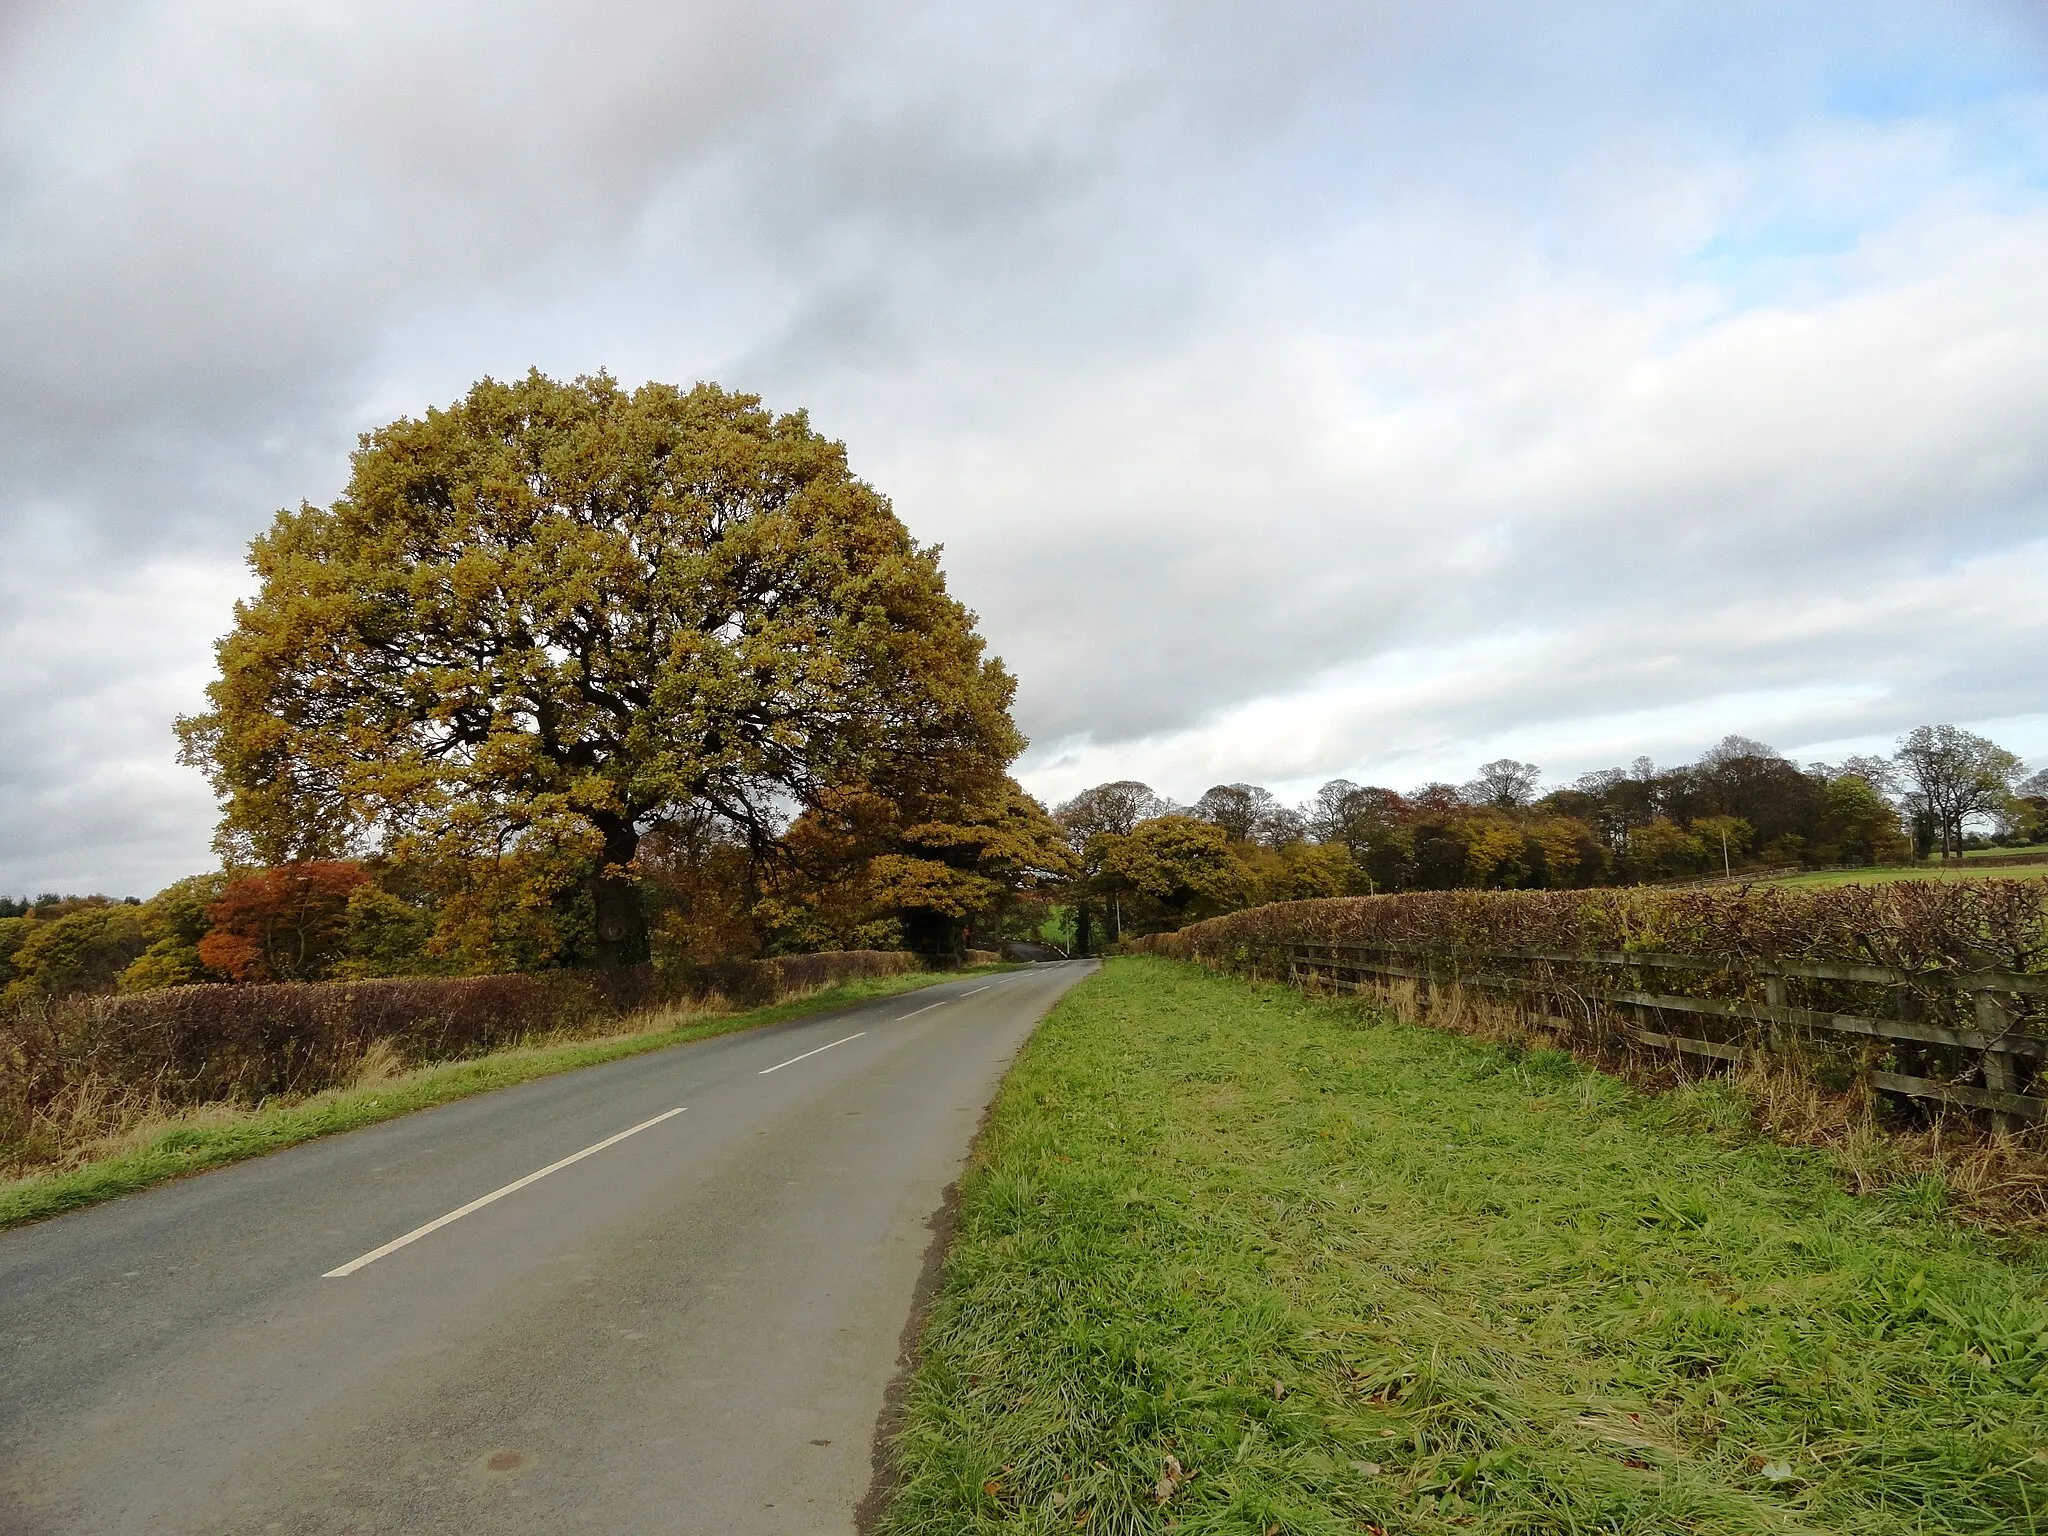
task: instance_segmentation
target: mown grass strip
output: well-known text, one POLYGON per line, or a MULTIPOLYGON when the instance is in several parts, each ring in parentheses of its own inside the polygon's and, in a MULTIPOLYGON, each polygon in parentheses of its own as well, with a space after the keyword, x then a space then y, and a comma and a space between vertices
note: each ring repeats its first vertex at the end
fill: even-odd
POLYGON ((768 1025, 960 978, 971 971, 912 973, 857 979, 808 996, 733 1015, 694 1015, 674 1029, 587 1040, 547 1043, 419 1068, 375 1084, 326 1092, 300 1101, 247 1107, 210 1106, 131 1150, 66 1169, 0 1183, 0 1229, 45 1218, 180 1177, 496 1089, 699 1040, 768 1025))
POLYGON ((1362 1004, 1305 997, 1160 960, 1122 960, 1066 997, 1036 1034, 1003 1089, 963 1190, 961 1226, 923 1341, 896 1453, 903 1485, 883 1525, 893 1535, 972 1532, 1455 1533, 2039 1532, 2048 1524, 2048 1274, 2039 1250, 2001 1251, 1941 1215, 1931 1186, 1860 1200, 1841 1191, 1816 1155, 1707 1129, 1716 1106, 1688 1094, 1649 1100, 1553 1051, 1520 1055, 1388 1021, 1362 1004))
POLYGON ((1794 889, 1832 889, 1850 885, 1884 884, 1905 881, 1952 881, 1995 879, 2034 880, 2048 879, 2048 867, 2016 866, 1923 865, 1897 868, 1884 867, 1810 872, 1761 880, 1758 884, 1794 889))

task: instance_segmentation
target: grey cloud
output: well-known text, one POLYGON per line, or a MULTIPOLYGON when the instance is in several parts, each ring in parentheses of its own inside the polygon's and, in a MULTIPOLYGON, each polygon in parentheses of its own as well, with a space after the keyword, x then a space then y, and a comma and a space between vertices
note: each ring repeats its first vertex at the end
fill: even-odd
POLYGON ((1916 583, 1973 560, 2011 561, 2041 527, 2043 479, 2039 188, 1972 148, 1991 137, 2047 168, 2042 27, 2016 11, 1873 3, 1852 26, 1763 5, 1677 15, 1619 6, 1119 6, 402 4, 299 11, 136 3, 15 9, 0 39, 0 527, 17 651, 67 659, 18 681, 0 728, 12 819, 0 818, 0 887, 52 869, 160 871, 204 858, 204 796, 169 763, 168 716, 193 705, 241 544, 278 504, 333 495, 356 430, 526 365, 726 381, 811 410, 929 540, 1023 679, 1022 713, 1042 752, 1198 738, 1224 780, 1308 751, 1218 723, 1388 657, 1450 654, 1520 632, 1557 635, 1548 664, 1402 698, 1402 722, 1362 714, 1297 724, 1339 772, 1393 736, 1441 743, 1758 690, 1858 685, 1873 719, 1931 697, 2024 714, 2036 632, 2000 610, 1897 636, 1916 583), (1820 592, 1849 600, 1802 633, 1727 634, 1735 616, 1801 611, 1820 592), (1781 224, 1801 219, 1850 231, 1833 253, 1775 252, 1781 224), (1892 105, 1837 110, 1823 92, 1867 77, 1892 105), (218 612, 141 578, 174 558, 218 612), (1729 237, 1742 252, 1739 283, 1694 256, 1729 237))

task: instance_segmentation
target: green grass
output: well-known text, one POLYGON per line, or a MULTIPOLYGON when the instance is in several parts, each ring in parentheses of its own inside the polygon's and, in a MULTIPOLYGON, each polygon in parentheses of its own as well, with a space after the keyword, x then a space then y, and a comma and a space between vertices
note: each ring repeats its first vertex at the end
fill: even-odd
POLYGON ((2048 1526, 2048 1270, 2034 1253, 2001 1253, 1940 1215, 1941 1190, 1925 1182, 1879 1200, 1843 1194, 1814 1155, 1737 1137, 1738 1109, 1713 1087, 1650 1101, 1552 1051, 1517 1055, 1386 1020, 1359 1004, 1306 998, 1164 961, 1125 959, 1069 995, 1036 1034, 1003 1089, 963 1190, 962 1224, 925 1332, 897 1451, 904 1482, 883 1527, 889 1532, 1483 1533, 2034 1532, 2048 1526))
POLYGON ((1883 866, 1865 869, 1817 871, 1759 882, 1768 885, 1802 888, 1830 888, 1853 884, 1884 883, 1903 880, 1975 880, 2003 878, 2036 880, 2048 878, 2048 866, 2005 866, 1971 867, 1967 863, 1960 865, 1883 866))
MULTIPOLYGON (((0 1230, 129 1193, 172 1179, 495 1089, 698 1040, 754 1028, 960 978, 972 969, 941 974, 916 972, 851 980, 820 992, 743 1013, 727 1015, 684 1014, 680 1026, 590 1040, 546 1043, 420 1068, 379 1083, 327 1092, 297 1101, 252 1106, 212 1105, 172 1122, 138 1146, 70 1168, 0 1182, 0 1230)), ((1010 966, 987 966, 973 970, 1006 970, 1010 966)))

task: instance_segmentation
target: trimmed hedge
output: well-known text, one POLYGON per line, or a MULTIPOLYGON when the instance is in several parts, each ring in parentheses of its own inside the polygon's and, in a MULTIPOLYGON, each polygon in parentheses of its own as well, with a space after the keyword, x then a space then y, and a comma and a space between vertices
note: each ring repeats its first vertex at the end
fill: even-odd
POLYGON ((1731 890, 1615 888, 1565 891, 1447 891, 1299 901, 1252 908, 1130 943, 1145 952, 1208 958, 1245 945, 1306 942, 1375 944, 1422 949, 1452 957, 1510 950, 1588 953, 1601 950, 1659 951, 1722 960, 1735 969, 1755 960, 1831 959, 1887 966, 1910 972, 1985 969, 2048 973, 2048 881, 1990 879, 1967 882, 1905 881, 1813 889, 1754 886, 1731 890))
POLYGON ((189 986, 126 996, 78 996, 30 1006, 0 1017, 0 1167, 34 1153, 37 1123, 68 1096, 146 1094, 167 1107, 313 1093, 351 1081, 379 1041, 407 1066, 475 1055, 548 1033, 590 1032, 633 1012, 717 994, 746 1007, 853 978, 915 970, 918 959, 907 952, 859 951, 779 957, 657 973, 651 967, 619 972, 558 971, 455 978, 403 978, 321 983, 189 986))
MULTIPOLYGON (((1356 945, 1414 956, 1435 983, 1456 988, 1462 976, 1498 994, 1497 978, 1511 984, 1523 1008, 1552 1017, 1565 1038, 1600 1053, 1627 1046, 1628 1030, 1613 1030, 1600 994, 1627 991, 1747 1006, 1720 1017, 1686 1012, 1677 1033, 1731 1043, 1769 1037, 1769 1007, 1928 1023, 1965 1031, 1980 1026, 1974 994, 1956 983, 1970 972, 2048 973, 2048 881, 1987 879, 1968 882, 1898 882, 1832 888, 1624 889, 1542 892, 1446 891, 1303 901, 1253 908, 1128 943, 1129 950, 1196 960, 1216 968, 1267 974, 1285 973, 1288 945, 1356 945), (1903 983, 1771 973, 1774 964, 1801 961, 1884 967, 1904 975, 1903 983), (1600 951, 1684 957, 1690 966, 1620 966, 1594 963, 1600 951)), ((1804 1046, 1819 1070, 1847 1081, 1877 1067, 1959 1083, 1982 1065, 1972 1050, 1893 1039, 1806 1036, 1804 1046)), ((2022 1035, 2048 1035, 2048 996, 1998 991, 2004 1027, 2022 1035)))

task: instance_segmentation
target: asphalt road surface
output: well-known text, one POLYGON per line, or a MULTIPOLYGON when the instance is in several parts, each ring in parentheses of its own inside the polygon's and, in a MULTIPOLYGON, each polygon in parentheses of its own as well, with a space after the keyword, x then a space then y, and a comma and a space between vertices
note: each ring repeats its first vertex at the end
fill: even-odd
POLYGON ((0 1235, 0 1532, 7 1536, 258 1533, 849 1533, 872 1482, 875 1435, 942 1204, 1005 1066, 1056 997, 1091 969, 1078 962, 973 979, 526 1084, 297 1148, 0 1235))

